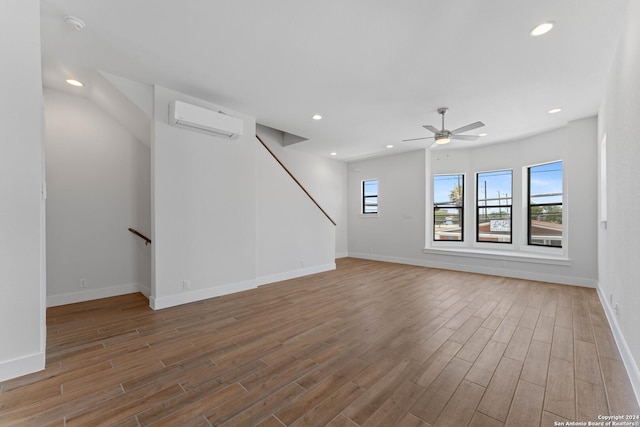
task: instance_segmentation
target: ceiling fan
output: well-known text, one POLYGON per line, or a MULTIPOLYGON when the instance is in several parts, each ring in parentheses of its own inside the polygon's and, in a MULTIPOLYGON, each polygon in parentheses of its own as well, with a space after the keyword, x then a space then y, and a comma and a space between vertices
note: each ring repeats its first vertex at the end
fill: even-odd
POLYGON ((452 131, 445 129, 444 124, 444 117, 449 108, 443 107, 436 110, 442 117, 442 129, 438 129, 431 125, 423 125, 424 128, 434 133, 434 136, 409 139, 403 140, 403 142, 434 138, 435 139, 435 143, 440 145, 447 144, 453 139, 462 140, 477 140, 479 136, 477 135, 459 135, 462 133, 484 126, 484 122, 478 121, 456 129, 452 131))

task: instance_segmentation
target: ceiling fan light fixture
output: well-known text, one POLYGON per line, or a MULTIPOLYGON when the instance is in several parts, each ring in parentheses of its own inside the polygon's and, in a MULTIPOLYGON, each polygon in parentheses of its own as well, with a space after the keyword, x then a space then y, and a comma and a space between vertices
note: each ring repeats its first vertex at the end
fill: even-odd
POLYGON ((451 142, 451 138, 447 135, 439 135, 441 136, 436 136, 435 141, 436 144, 442 145, 447 144, 451 142))

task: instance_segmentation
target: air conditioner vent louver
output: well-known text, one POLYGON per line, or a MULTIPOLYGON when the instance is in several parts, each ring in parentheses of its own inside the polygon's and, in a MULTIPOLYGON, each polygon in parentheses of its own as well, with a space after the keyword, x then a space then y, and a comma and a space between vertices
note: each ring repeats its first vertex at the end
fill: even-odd
POLYGON ((169 123, 172 125, 212 135, 234 139, 242 135, 243 131, 243 122, 241 119, 227 115, 223 113, 175 100, 170 103, 169 110, 169 123))

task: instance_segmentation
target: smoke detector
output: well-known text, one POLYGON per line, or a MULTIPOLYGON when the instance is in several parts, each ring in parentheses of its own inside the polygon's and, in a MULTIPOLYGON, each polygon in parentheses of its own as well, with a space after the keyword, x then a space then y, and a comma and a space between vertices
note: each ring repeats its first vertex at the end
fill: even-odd
POLYGON ((64 20, 75 29, 75 30, 80 31, 85 27, 85 22, 80 19, 74 16, 67 15, 69 16, 65 16, 64 20))

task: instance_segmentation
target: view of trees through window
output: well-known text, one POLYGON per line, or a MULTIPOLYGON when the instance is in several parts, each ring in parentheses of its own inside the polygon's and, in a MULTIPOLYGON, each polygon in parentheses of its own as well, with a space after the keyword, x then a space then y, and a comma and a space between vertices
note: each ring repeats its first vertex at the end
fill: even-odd
POLYGON ((476 199, 477 214, 476 219, 476 240, 479 242, 487 242, 508 243, 512 243, 512 176, 513 174, 511 170, 501 170, 497 171, 477 173, 476 199))
POLYGON ((563 233, 563 225, 562 212, 563 208, 562 161, 528 167, 528 219, 528 244, 534 245, 562 247, 563 233))
MULTIPOLYGON (((563 247, 563 165, 561 160, 555 162, 526 167, 527 194, 523 196, 526 204, 527 244, 536 246, 563 247)), ((513 243, 513 169, 500 170, 476 173, 475 192, 475 226, 476 242, 500 243, 513 243)), ((433 241, 464 241, 465 174, 433 175, 433 241)), ((523 233, 518 235, 524 237, 524 230, 517 226, 519 220, 516 224, 516 232, 523 233)))
POLYGON ((463 220, 464 198, 464 175, 460 174, 454 175, 435 175, 433 188, 434 190, 434 209, 433 240, 463 241, 463 220))

